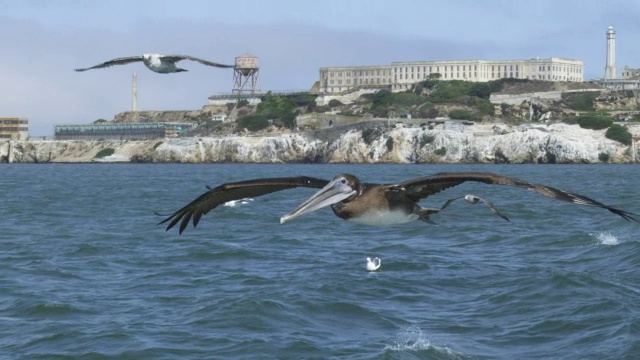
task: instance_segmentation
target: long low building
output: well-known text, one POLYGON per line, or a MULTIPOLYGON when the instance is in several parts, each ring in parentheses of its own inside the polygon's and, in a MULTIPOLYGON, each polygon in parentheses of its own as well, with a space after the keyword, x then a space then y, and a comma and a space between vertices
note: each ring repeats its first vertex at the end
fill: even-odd
POLYGON ((113 123, 109 124, 97 124, 55 125, 55 140, 139 140, 172 137, 177 137, 182 133, 195 127, 194 123, 113 123))
POLYGON ((390 65, 372 66, 320 67, 319 93, 340 93, 358 88, 379 87, 390 87, 392 91, 403 91, 408 89, 414 84, 432 78, 438 78, 442 80, 462 80, 476 82, 483 82, 507 78, 557 81, 584 82, 584 63, 580 60, 557 58, 546 59, 512 60, 461 60, 439 61, 394 62, 390 65))

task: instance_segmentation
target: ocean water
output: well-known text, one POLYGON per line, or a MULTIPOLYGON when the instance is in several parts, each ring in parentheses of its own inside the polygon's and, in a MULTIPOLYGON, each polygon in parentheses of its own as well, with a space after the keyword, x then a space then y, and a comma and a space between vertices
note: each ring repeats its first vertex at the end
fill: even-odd
POLYGON ((369 182, 394 182, 444 171, 489 171, 537 182, 582 194, 631 212, 640 213, 639 167, 632 165, 373 165, 4 164, 0 166, 0 359, 634 359, 640 357, 640 224, 627 222, 608 211, 560 202, 515 187, 462 184, 427 199, 421 204, 438 207, 448 198, 471 193, 490 199, 512 222, 503 221, 484 206, 459 201, 434 218, 436 225, 421 222, 378 228, 342 221, 327 208, 281 225, 279 219, 312 194, 314 189, 293 189, 260 197, 236 206, 222 206, 205 215, 196 229, 190 227, 181 235, 156 224, 162 219, 153 212, 172 212, 206 191, 205 186, 253 178, 306 175, 329 179, 338 173, 350 172, 369 182), (379 271, 367 272, 365 258, 377 256, 383 260, 379 271))

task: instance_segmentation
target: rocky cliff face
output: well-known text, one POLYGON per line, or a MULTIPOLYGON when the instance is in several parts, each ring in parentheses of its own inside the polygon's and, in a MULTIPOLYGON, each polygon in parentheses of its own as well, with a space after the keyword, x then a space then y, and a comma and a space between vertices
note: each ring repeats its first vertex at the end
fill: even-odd
MULTIPOLYGON (((382 126, 372 129, 363 139, 363 129, 346 130, 324 141, 297 133, 291 133, 269 136, 234 136, 135 141, 0 141, 0 162, 34 163, 39 162, 184 162, 191 163, 232 162, 277 163, 282 162, 371 163, 379 162, 402 163, 599 163, 604 153, 611 163, 633 163, 640 155, 634 144, 627 146, 604 137, 604 130, 596 131, 583 129, 578 126, 559 123, 549 125, 533 124, 518 125, 494 124, 464 125, 453 121, 429 127, 398 127, 390 129, 382 126), (113 149, 113 154, 99 159, 94 158, 102 149, 113 149)), ((633 125, 628 128, 636 138, 640 137, 640 125, 633 125)))

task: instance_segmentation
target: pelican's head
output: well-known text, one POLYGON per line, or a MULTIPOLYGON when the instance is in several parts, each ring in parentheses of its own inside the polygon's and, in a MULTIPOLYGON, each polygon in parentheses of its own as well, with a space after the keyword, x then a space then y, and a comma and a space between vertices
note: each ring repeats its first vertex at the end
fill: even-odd
POLYGON ((381 265, 381 261, 379 257, 374 257, 376 258, 372 259, 369 257, 367 257, 367 261, 366 268, 368 271, 375 271, 379 269, 381 265))
POLYGON ((304 214, 312 212, 321 208, 341 202, 354 196, 358 193, 359 181, 355 176, 348 174, 343 174, 336 177, 324 187, 294 210, 280 219, 280 222, 283 223, 304 214))

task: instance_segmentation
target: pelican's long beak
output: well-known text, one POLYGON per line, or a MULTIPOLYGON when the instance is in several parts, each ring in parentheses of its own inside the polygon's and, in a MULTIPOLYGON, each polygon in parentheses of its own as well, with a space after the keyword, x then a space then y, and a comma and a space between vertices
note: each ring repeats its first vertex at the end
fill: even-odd
POLYGON ((337 180, 332 181, 291 212, 281 217, 280 222, 281 224, 302 215, 339 202, 355 194, 356 190, 352 189, 349 185, 337 180))

